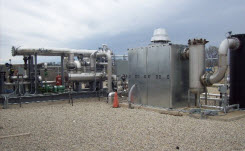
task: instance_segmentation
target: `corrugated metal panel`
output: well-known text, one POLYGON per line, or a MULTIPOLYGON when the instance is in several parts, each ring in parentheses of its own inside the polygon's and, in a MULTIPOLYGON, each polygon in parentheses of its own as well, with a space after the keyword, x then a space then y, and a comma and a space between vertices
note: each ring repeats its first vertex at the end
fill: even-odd
POLYGON ((130 49, 128 54, 129 60, 129 76, 130 74, 129 83, 129 87, 136 83, 137 85, 137 95, 138 99, 134 102, 138 104, 153 106, 169 108, 176 107, 180 107, 187 106, 188 98, 187 99, 189 84, 189 60, 181 60, 180 55, 180 50, 185 48, 184 46, 174 45, 152 44, 146 47, 140 48, 130 49))
POLYGON ((153 106, 161 107, 165 107, 169 108, 171 106, 170 101, 170 52, 170 48, 169 46, 157 45, 153 45, 148 47, 148 54, 147 59, 148 57, 147 70, 148 76, 150 76, 148 79, 148 84, 149 82, 148 89, 148 105, 153 106))

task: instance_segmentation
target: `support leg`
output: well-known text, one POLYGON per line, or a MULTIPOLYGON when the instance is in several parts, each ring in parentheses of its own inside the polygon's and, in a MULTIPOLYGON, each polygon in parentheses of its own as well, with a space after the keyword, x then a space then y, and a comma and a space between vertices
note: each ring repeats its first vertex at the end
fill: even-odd
POLYGON ((62 81, 62 85, 65 86, 64 81, 64 55, 62 55, 61 58, 61 75, 62 81))
POLYGON ((207 87, 205 87, 205 105, 207 105, 207 87))
POLYGON ((37 78, 37 54, 35 54, 35 94, 37 94, 37 81, 38 83, 37 78))

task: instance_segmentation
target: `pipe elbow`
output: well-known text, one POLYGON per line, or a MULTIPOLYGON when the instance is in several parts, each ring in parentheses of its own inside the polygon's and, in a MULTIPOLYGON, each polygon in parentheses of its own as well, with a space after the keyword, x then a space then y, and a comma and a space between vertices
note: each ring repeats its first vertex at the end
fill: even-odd
POLYGON ((128 96, 128 103, 131 104, 132 100, 131 101, 132 93, 134 90, 136 86, 136 84, 134 84, 130 89, 128 96))
POLYGON ((185 60, 188 60, 189 58, 189 47, 185 48, 181 53, 181 58, 185 60))
POLYGON ((222 41, 218 50, 219 56, 219 63, 217 72, 213 73, 215 74, 206 73, 202 76, 201 77, 201 82, 206 86, 210 86, 215 83, 219 82, 224 78, 226 71, 228 67, 227 58, 228 49, 230 49, 232 51, 237 50, 240 46, 240 42, 238 38, 232 37, 233 38, 228 38, 222 41))
POLYGON ((110 103, 110 104, 113 102, 112 99, 113 96, 114 98, 115 92, 110 92, 108 95, 108 103, 110 103))

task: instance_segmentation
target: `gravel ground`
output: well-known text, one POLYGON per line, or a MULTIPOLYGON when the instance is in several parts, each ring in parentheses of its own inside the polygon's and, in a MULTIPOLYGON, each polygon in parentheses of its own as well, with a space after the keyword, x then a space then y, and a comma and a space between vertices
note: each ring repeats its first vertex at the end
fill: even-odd
POLYGON ((179 117, 148 111, 138 109, 116 108, 112 108, 103 101, 91 100, 80 100, 75 102, 73 107, 66 102, 41 105, 37 103, 28 104, 21 108, 18 107, 5 110, 0 109, 0 136, 10 135, 24 133, 30 133, 30 136, 24 136, 4 138, 0 139, 0 151, 9 150, 60 150, 58 151, 67 150, 131 150, 179 150, 202 150, 245 150, 245 118, 236 121, 228 122, 196 119, 185 116, 179 117))

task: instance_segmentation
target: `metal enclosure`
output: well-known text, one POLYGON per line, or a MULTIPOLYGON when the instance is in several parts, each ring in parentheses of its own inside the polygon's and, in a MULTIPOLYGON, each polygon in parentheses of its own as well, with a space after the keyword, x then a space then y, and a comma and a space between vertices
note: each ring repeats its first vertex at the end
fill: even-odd
POLYGON ((120 76, 125 75, 129 74, 128 73, 128 60, 115 60, 115 73, 113 74, 115 74, 120 77, 120 76))
MULTIPOLYGON (((181 45, 172 45, 160 43, 153 43, 145 47, 129 49, 128 48, 129 71, 129 89, 136 83, 136 91, 134 94, 135 98, 134 103, 144 105, 152 106, 156 107, 173 108, 181 107, 189 105, 188 104, 189 74, 189 60, 181 59, 181 55, 180 52, 187 46, 181 45)), ((190 104, 194 104, 193 100, 190 104)))
POLYGON ((230 52, 230 99, 229 103, 232 105, 233 104, 239 104, 240 106, 240 108, 245 108, 245 72, 244 68, 245 64, 244 57, 245 59, 245 34, 239 34, 235 35, 232 35, 232 37, 235 37, 239 39, 240 41, 240 46, 237 50, 231 51, 230 52))

